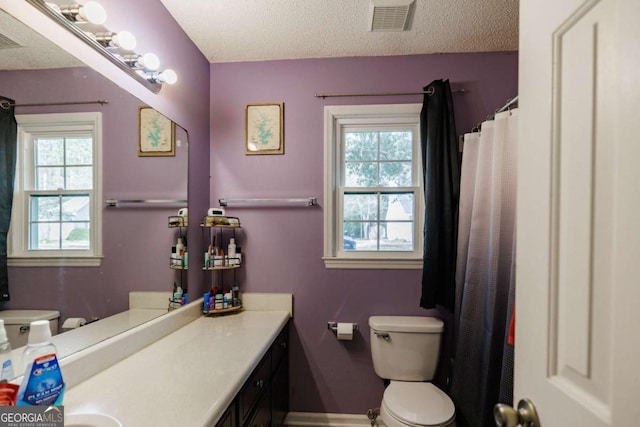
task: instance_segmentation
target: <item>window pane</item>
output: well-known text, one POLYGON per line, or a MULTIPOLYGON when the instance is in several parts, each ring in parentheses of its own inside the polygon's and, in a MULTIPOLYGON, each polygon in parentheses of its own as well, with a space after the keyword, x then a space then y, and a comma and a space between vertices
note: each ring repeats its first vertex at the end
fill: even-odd
POLYGON ((412 164, 409 162, 385 162, 380 164, 380 186, 392 187, 405 186, 412 186, 412 164))
POLYGON ((36 174, 37 190, 53 190, 64 189, 64 168, 60 167, 38 167, 36 170, 36 174))
POLYGON ((389 221, 400 221, 413 220, 414 214, 414 198, 413 193, 402 193, 398 194, 381 194, 381 219, 389 221))
POLYGON ((378 199, 376 194, 344 194, 344 221, 353 220, 359 221, 378 220, 378 199))
POLYGON ((48 165, 64 165, 64 138, 39 138, 35 140, 36 152, 36 157, 35 161, 37 166, 48 165))
POLYGON ((380 227, 386 231, 386 237, 380 240, 380 250, 385 251, 414 251, 413 238, 413 222, 390 222, 382 222, 380 227))
POLYGON ((88 221, 90 218, 90 199, 88 195, 84 195, 82 196, 66 196, 62 198, 62 221, 88 221))
POLYGON ((60 221, 60 198, 57 196, 32 196, 31 201, 30 218, 30 222, 49 221, 60 221))
POLYGON ((60 247, 60 223, 32 223, 30 229, 30 245, 29 249, 34 250, 58 250, 60 247))
POLYGON ((412 161, 412 133, 409 131, 395 131, 391 132, 380 132, 380 160, 405 160, 412 161))
POLYGON ((345 165, 345 186, 350 187, 371 187, 378 186, 378 162, 347 162, 345 165))
POLYGON ((62 222, 62 234, 64 238, 62 241, 62 249, 71 250, 86 250, 90 248, 90 230, 89 223, 68 223, 62 222))
MULTIPOLYGON (((357 243, 355 239, 346 233, 343 236, 343 249, 347 251, 352 251, 357 249, 357 243)), ((352 228, 355 229, 355 227, 359 224, 355 223, 348 223, 350 227, 348 228, 352 228)), ((346 228, 347 224, 345 224, 346 228)))
POLYGON ((66 182, 66 189, 72 190, 75 189, 81 189, 83 190, 92 189, 92 167, 88 166, 80 166, 78 167, 70 167, 66 168, 67 177, 66 182))
POLYGON ((378 159, 377 132, 345 132, 345 161, 351 161, 376 160, 378 159))
POLYGON ((66 140, 66 165, 88 165, 92 164, 92 138, 70 138, 66 140))
POLYGON ((378 239, 379 231, 377 222, 357 222, 345 221, 344 225, 345 233, 343 240, 345 250, 366 251, 378 251, 378 239), (353 241, 353 248, 347 248, 351 240, 353 241))

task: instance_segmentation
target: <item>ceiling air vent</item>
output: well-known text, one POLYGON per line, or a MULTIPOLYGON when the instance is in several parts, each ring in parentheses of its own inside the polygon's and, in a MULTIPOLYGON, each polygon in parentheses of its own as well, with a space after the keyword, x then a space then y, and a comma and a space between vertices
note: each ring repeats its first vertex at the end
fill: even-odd
POLYGON ((1 33, 0 34, 0 49, 22 47, 18 43, 1 33))
POLYGON ((409 29, 409 20, 412 14, 412 7, 414 0, 371 0, 370 4, 369 31, 394 32, 404 31, 409 29))

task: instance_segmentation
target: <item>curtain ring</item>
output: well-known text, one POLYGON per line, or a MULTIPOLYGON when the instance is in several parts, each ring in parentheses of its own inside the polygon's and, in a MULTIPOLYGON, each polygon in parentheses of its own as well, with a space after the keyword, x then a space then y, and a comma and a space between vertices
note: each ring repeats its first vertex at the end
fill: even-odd
POLYGON ((434 95, 435 93, 435 89, 431 86, 429 86, 426 91, 426 94, 430 96, 434 95))
POLYGON ((11 105, 11 104, 8 100, 4 99, 3 99, 1 100, 0 101, 0 107, 6 110, 10 109, 11 105))

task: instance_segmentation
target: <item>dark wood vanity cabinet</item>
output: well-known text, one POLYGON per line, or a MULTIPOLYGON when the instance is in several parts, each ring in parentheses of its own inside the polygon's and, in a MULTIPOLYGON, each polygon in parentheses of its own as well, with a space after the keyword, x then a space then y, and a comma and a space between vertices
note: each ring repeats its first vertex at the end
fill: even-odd
POLYGON ((232 403, 217 423, 215 427, 281 427, 289 409, 289 350, 288 323, 280 333, 270 348, 249 377, 232 403))

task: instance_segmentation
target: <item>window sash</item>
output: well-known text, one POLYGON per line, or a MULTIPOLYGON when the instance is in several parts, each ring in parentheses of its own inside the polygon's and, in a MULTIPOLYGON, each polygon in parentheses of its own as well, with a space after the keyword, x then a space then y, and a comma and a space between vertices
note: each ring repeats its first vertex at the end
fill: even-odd
POLYGON ((62 114, 47 114, 17 115, 18 127, 18 154, 13 209, 9 240, 9 257, 8 262, 10 266, 98 266, 102 257, 102 212, 99 207, 102 191, 102 139, 101 113, 64 113, 62 114), (30 249, 30 230, 32 226, 31 204, 32 198, 45 195, 56 196, 79 195, 89 195, 89 216, 87 221, 90 235, 88 249, 30 249), (92 189, 71 189, 38 190, 36 178, 36 139, 41 138, 90 138, 92 142, 92 189))
POLYGON ((37 246, 38 236, 34 234, 34 228, 41 224, 54 224, 61 228, 66 224, 87 224, 90 230, 93 225, 91 219, 91 213, 94 196, 92 191, 82 190, 61 190, 57 191, 25 191, 25 212, 28 212, 27 216, 27 244, 26 249, 30 252, 40 253, 44 251, 49 251, 55 253, 63 253, 68 252, 76 255, 79 253, 88 251, 93 253, 94 238, 89 234, 89 246, 85 248, 78 248, 74 249, 68 248, 63 248, 63 241, 60 234, 58 241, 59 244, 57 249, 44 249, 37 246), (89 199, 89 213, 88 218, 76 220, 63 218, 62 203, 60 199, 60 208, 57 214, 57 219, 47 219, 39 220, 33 211, 33 201, 35 198, 48 197, 62 199, 69 196, 74 197, 84 196, 89 199))
MULTIPOLYGON (((367 106, 325 106, 325 208, 324 217, 325 239, 323 259, 328 268, 420 268, 422 257, 424 196, 422 189, 422 172, 420 162, 419 142, 420 104, 391 104, 367 106), (413 218, 405 222, 413 224, 413 251, 379 250, 372 251, 344 250, 344 221, 345 194, 370 194, 372 193, 386 194, 405 193, 413 196, 413 218), (412 147, 411 186, 379 186, 361 187, 345 186, 345 134, 349 132, 373 132, 404 131, 412 131, 412 147)), ((371 161, 382 165, 386 162, 379 154, 377 159, 371 161)), ((377 223, 384 223, 388 221, 378 216, 377 223)))
POLYGON ((416 218, 422 215, 418 215, 420 203, 423 198, 420 196, 421 190, 419 187, 377 187, 374 189, 369 188, 365 190, 358 188, 349 187, 347 188, 339 188, 337 192, 336 215, 335 221, 337 226, 336 237, 336 255, 340 257, 355 258, 359 258, 363 256, 372 257, 389 257, 394 258, 413 257, 421 255, 422 248, 418 234, 423 226, 417 222, 416 218), (357 223, 357 222, 381 224, 402 223, 407 223, 412 225, 412 250, 394 250, 380 249, 381 237, 379 233, 376 239, 377 245, 375 250, 344 250, 345 223, 357 223), (356 220, 345 220, 345 195, 377 195, 377 212, 376 217, 372 219, 356 220), (413 203, 412 209, 413 215, 412 219, 387 219, 382 216, 381 207, 380 196, 401 194, 412 195, 413 203))

